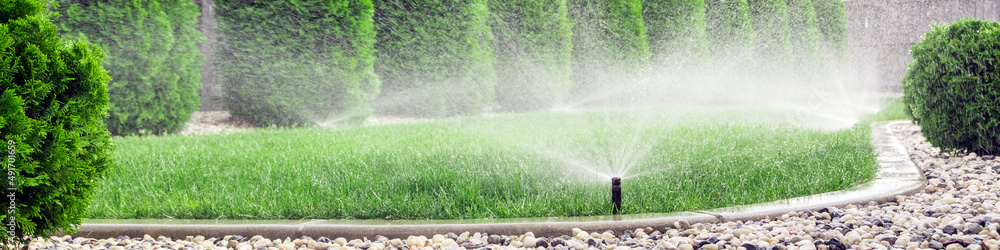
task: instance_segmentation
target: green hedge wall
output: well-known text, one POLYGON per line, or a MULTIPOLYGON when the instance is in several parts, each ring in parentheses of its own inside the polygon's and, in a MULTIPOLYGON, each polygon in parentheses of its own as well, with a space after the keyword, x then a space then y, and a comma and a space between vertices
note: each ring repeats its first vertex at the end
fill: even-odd
POLYGON ((756 37, 761 38, 756 41, 754 51, 754 61, 761 66, 762 73, 769 76, 776 75, 783 75, 785 70, 792 65, 790 61, 793 57, 793 49, 791 40, 787 6, 784 0, 748 0, 750 14, 754 29, 756 33, 756 37))
POLYGON ((649 41, 653 64, 656 70, 666 70, 672 73, 694 66, 706 64, 709 60, 708 40, 706 32, 705 7, 705 0, 642 0, 644 22, 648 32, 649 41))
POLYGON ((383 93, 373 106, 382 113, 440 117, 445 116, 477 114, 494 104, 494 90, 497 76, 494 68, 493 35, 488 23, 489 11, 486 0, 428 0, 422 1, 400 0, 375 0, 378 60, 375 69, 384 82, 383 93))
POLYGON ((913 58, 903 79, 904 101, 907 113, 912 116, 929 142, 945 151, 969 151, 981 154, 1000 154, 1000 109, 1000 63, 1000 22, 965 19, 958 22, 945 26, 935 26, 925 34, 924 40, 912 46, 910 51, 913 58))
POLYGON ((338 121, 362 121, 372 113, 367 103, 378 91, 380 83, 374 72, 374 45, 373 4, 366 0, 302 0, 282 1, 260 0, 216 0, 215 10, 224 41, 220 49, 220 76, 225 93, 223 101, 233 115, 258 126, 291 126, 338 121))
POLYGON ((818 85, 819 76, 818 73, 823 71, 821 64, 819 50, 819 29, 817 25, 817 16, 811 0, 787 0, 790 29, 790 35, 793 47, 793 67, 802 82, 803 89, 818 85))
POLYGON ((511 0, 507 1, 488 1, 492 16, 490 24, 494 38, 495 67, 498 78, 496 89, 496 102, 501 110, 518 111, 536 110, 550 107, 565 96, 571 87, 572 25, 568 17, 566 0, 511 0))
POLYGON ((745 67, 751 54, 755 37, 755 33, 751 19, 747 0, 706 0, 706 29, 714 64, 718 65, 726 63, 735 63, 737 67, 745 67))
POLYGON ((570 18, 573 23, 573 97, 570 101, 577 104, 610 103, 628 101, 635 98, 632 94, 640 92, 640 83, 644 81, 646 71, 650 65, 651 53, 649 47, 647 31, 643 21, 641 0, 568 0, 570 18))
POLYGON ((108 104, 107 84, 110 78, 102 66, 104 54, 97 46, 92 47, 84 42, 65 43, 58 37, 57 28, 43 12, 49 1, 31 0, 5 0, 0 3, 0 86, 3 90, 0 100, 0 134, 2 141, 4 167, 13 179, 4 178, 0 187, 4 194, 13 193, 12 208, 15 213, 8 213, 7 195, 0 218, 5 225, 12 220, 17 224, 13 235, 9 235, 7 226, 0 234, 1 245, 7 246, 27 235, 43 236, 59 232, 73 233, 85 216, 93 190, 114 165, 111 155, 113 146, 103 120, 107 116, 108 104))
POLYGON ((114 134, 122 135, 171 133, 183 129, 183 125, 200 106, 201 71, 203 56, 196 44, 204 39, 198 29, 198 6, 189 0, 102 0, 98 1, 78 0, 60 0, 58 10, 63 16, 55 21, 61 28, 63 39, 80 40, 100 45, 107 51, 105 66, 111 73, 112 80, 108 87, 111 104, 109 112, 110 116, 106 121, 108 129, 114 134))

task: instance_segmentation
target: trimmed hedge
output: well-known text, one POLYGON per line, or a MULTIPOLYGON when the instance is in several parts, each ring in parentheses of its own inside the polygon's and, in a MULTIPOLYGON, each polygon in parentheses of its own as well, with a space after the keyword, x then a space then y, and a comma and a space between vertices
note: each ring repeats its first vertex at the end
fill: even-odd
POLYGON ((753 47, 754 47, 755 34, 750 16, 749 8, 747 0, 706 0, 706 29, 711 48, 713 61, 717 65, 724 63, 734 63, 739 67, 746 66, 753 47))
POLYGON ((794 57, 792 61, 794 68, 803 82, 803 86, 818 86, 819 72, 825 71, 820 65, 821 63, 819 51, 819 29, 817 25, 817 16, 811 0, 787 0, 790 29, 790 34, 794 57))
POLYGON ((706 64, 709 60, 708 40, 706 32, 705 7, 705 0, 646 0, 642 1, 644 22, 647 28, 652 59, 658 70, 664 69, 673 72, 695 66, 706 64))
POLYGON ((306 0, 284 1, 258 0, 217 0, 215 9, 223 39, 220 50, 220 74, 225 91, 224 102, 231 114, 258 126, 295 126, 334 121, 360 122, 372 113, 367 103, 378 91, 380 83, 373 70, 375 37, 373 21, 373 4, 366 0, 306 0))
POLYGON ((92 47, 84 42, 64 43, 58 36, 56 26, 50 22, 51 15, 43 14, 48 2, 39 0, 4 0, 0 5, 0 86, 3 90, 0 100, 0 135, 3 139, 4 165, 13 178, 0 181, 5 194, 8 188, 15 188, 12 202, 15 214, 0 212, 0 219, 5 225, 13 220, 17 226, 14 235, 9 235, 6 225, 0 237, 5 245, 22 239, 26 234, 43 236, 60 231, 73 233, 86 214, 92 192, 113 165, 110 135, 103 122, 108 110, 107 84, 110 78, 102 66, 104 54, 97 46, 92 47))
POLYGON ((914 45, 910 49, 913 58, 903 79, 904 97, 907 112, 920 127, 927 140, 944 151, 969 151, 981 154, 1000 154, 1000 109, 1000 38, 1000 23, 996 22, 967 19, 958 22, 945 26, 935 26, 925 34, 924 40, 914 45))
POLYGON ((640 85, 645 79, 644 75, 650 64, 651 51, 649 47, 647 31, 643 19, 641 0, 568 0, 570 18, 573 23, 573 101, 587 103, 626 102, 633 98, 632 94, 640 92, 640 85))
POLYGON ((568 17, 566 0, 512 0, 508 1, 488 1, 492 17, 490 24, 494 38, 495 67, 498 78, 496 89, 496 102, 501 110, 524 111, 548 108, 565 96, 571 87, 572 27, 568 17))
POLYGON ((384 84, 381 95, 375 106, 380 113, 440 117, 445 116, 478 114, 494 103, 494 89, 496 81, 496 73, 494 68, 493 35, 488 23, 489 11, 486 0, 430 0, 422 1, 400 0, 375 0, 378 60, 375 67, 384 84))
POLYGON ((790 27, 788 17, 788 10, 785 0, 748 0, 749 9, 752 22, 756 37, 761 38, 756 41, 753 54, 755 62, 762 66, 763 73, 770 76, 786 74, 785 70, 793 65, 789 62, 793 57, 793 49, 790 34, 790 27))
POLYGON ((105 47, 108 54, 104 65, 111 73, 112 80, 108 87, 111 104, 109 112, 110 116, 106 121, 109 130, 115 135, 156 134, 171 133, 183 129, 184 124, 200 106, 201 70, 203 55, 196 44, 204 39, 198 29, 199 7, 189 0, 102 0, 98 1, 78 0, 60 0, 59 11, 63 17, 56 19, 64 39, 85 41, 105 47))

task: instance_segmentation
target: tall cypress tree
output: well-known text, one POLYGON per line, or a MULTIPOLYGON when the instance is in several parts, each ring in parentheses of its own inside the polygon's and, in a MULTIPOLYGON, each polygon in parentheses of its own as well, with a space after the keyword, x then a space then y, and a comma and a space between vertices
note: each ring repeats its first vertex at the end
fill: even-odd
POLYGON ((572 37, 571 23, 568 17, 566 0, 512 0, 508 1, 489 1, 492 17, 490 23, 494 37, 495 68, 498 75, 498 81, 496 87, 496 101, 501 110, 524 111, 550 107, 566 95, 572 85, 571 77, 572 37))
POLYGON ((850 66, 847 22, 845 5, 842 0, 814 0, 814 4, 817 14, 817 25, 819 29, 820 35, 819 47, 821 52, 821 57, 826 64, 832 78, 836 78, 843 79, 847 77, 848 70, 850 66))
POLYGON ((649 48, 647 31, 643 21, 641 0, 568 0, 570 18, 573 23, 573 104, 582 104, 626 102, 634 98, 646 76, 645 75, 650 63, 651 52, 649 48))
POLYGON ((678 70, 707 63, 709 59, 708 40, 706 33, 705 6, 705 0, 643 0, 643 9, 644 23, 648 30, 649 41, 653 64, 656 70, 666 70, 671 73, 676 73, 678 70))
POLYGON ((717 66, 728 63, 734 63, 733 67, 745 67, 752 50, 755 37, 755 34, 750 16, 749 7, 746 0, 706 0, 706 26, 707 36, 710 42, 710 48, 714 62, 717 66))
POLYGON ((787 0, 790 26, 791 30, 790 34, 793 47, 793 51, 794 57, 792 61, 804 87, 811 88, 818 85, 819 77, 818 72, 822 70, 820 65, 819 44, 819 29, 817 25, 817 19, 815 10, 812 4, 812 0, 787 0))
POLYGON ((784 70, 791 66, 791 62, 793 50, 790 35, 790 28, 788 18, 788 12, 785 0, 748 0, 749 8, 756 36, 761 39, 756 40, 754 51, 754 61, 761 66, 762 73, 767 75, 784 74, 784 70))
POLYGON ((375 108, 385 113, 427 116, 444 116, 477 114, 494 103, 494 89, 496 81, 496 72, 494 68, 493 35, 488 23, 489 12, 486 0, 441 0, 421 1, 399 0, 375 0, 378 60, 375 69, 384 82, 381 96, 375 103, 375 108))
POLYGON ((200 106, 201 71, 203 56, 197 45, 204 39, 198 28, 199 7, 189 0, 101 0, 97 1, 77 0, 60 0, 59 11, 63 16, 54 21, 61 27, 64 39, 81 40, 104 46, 108 55, 104 62, 112 77, 108 89, 111 102, 107 127, 114 134, 160 134, 179 131, 200 106))
POLYGON ((224 103, 233 115, 258 126, 290 126, 341 121, 362 121, 372 113, 367 103, 378 93, 379 81, 373 69, 375 36, 373 20, 373 4, 367 0, 302 0, 282 1, 260 0, 217 0, 215 9, 224 41, 220 50, 220 76, 226 93, 224 103))

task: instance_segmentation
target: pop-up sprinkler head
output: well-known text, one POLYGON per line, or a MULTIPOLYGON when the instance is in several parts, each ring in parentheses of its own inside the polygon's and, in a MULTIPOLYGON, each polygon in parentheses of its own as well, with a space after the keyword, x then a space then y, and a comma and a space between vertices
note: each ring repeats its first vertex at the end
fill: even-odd
POLYGON ((612 214, 617 215, 620 213, 622 200, 621 193, 621 177, 612 177, 612 197, 613 207, 612 214))

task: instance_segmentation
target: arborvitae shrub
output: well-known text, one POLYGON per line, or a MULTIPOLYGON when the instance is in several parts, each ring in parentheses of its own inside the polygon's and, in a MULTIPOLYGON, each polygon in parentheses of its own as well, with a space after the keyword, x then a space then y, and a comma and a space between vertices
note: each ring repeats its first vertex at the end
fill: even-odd
POLYGON ((817 25, 819 29, 820 36, 819 45, 821 58, 827 65, 828 75, 843 78, 848 71, 850 61, 849 52, 847 20, 846 19, 846 9, 843 0, 814 0, 813 3, 817 13, 817 25))
POLYGON ((534 110, 550 107, 566 95, 571 85, 572 26, 568 18, 566 0, 512 0, 508 1, 488 1, 492 16, 490 23, 494 38, 495 67, 498 79, 496 87, 496 102, 501 110, 521 111, 534 110))
POLYGON ((492 45, 493 35, 488 23, 489 11, 486 0, 375 0, 378 60, 376 64, 376 71, 383 81, 383 92, 373 105, 381 113, 440 117, 444 116, 477 114, 494 104, 494 90, 496 78, 492 45))
POLYGON ((189 0, 144 0, 140 1, 124 0, 60 0, 59 11, 63 16, 55 21, 60 27, 64 39, 85 41, 102 46, 108 52, 104 65, 111 73, 112 80, 108 87, 111 103, 110 116, 106 121, 109 131, 118 135, 171 133, 183 129, 183 125, 200 106, 201 72, 203 56, 196 44, 204 39, 198 29, 199 7, 189 0))
POLYGON ((1000 23, 996 22, 967 19, 945 26, 935 26, 925 34, 924 40, 912 46, 910 50, 914 59, 909 65, 903 80, 904 100, 908 112, 920 127, 927 140, 944 151, 965 150, 982 154, 996 154, 1000 153, 1000 77, 1000 23))
POLYGON ((74 226, 82 224, 93 190, 112 166, 110 135, 103 122, 108 110, 107 84, 110 79, 107 72, 102 67, 102 51, 85 43, 64 43, 58 36, 56 27, 42 11, 48 6, 42 0, 6 0, 0 3, 0 86, 3 90, 0 100, 0 131, 4 168, 13 173, 12 180, 5 177, 0 186, 5 194, 13 193, 14 213, 8 213, 6 196, 0 219, 5 225, 13 219, 16 225, 15 235, 9 235, 5 226, 0 235, 4 245, 26 235, 47 235, 61 230, 68 233, 75 232, 74 226))
POLYGON ((651 54, 649 49, 648 36, 643 20, 641 0, 568 0, 569 14, 573 24, 573 91, 570 104, 622 103, 634 98, 633 94, 638 93, 650 63, 651 54))
POLYGON ((372 113, 367 103, 379 91, 379 81, 373 70, 375 36, 373 22, 373 4, 367 0, 308 0, 286 1, 256 0, 217 0, 215 9, 224 41, 221 45, 219 70, 225 92, 224 103, 232 115, 259 126, 291 126, 340 121, 359 122, 372 113))
POLYGON ((705 0, 642 0, 642 7, 645 27, 647 28, 649 45, 652 53, 652 61, 656 70, 666 70, 673 73, 707 63, 709 55, 705 16, 705 0))
POLYGON ((820 85, 819 80, 819 73, 824 71, 821 67, 819 51, 819 30, 817 24, 817 16, 811 0, 787 0, 790 29, 790 36, 792 43, 793 53, 794 57, 792 61, 794 69, 802 82, 802 88, 806 89, 810 89, 820 85))
POLYGON ((722 64, 727 63, 736 64, 735 67, 742 67, 751 54, 755 37, 755 34, 750 16, 749 7, 746 0, 706 0, 706 29, 713 60, 715 64, 722 64))
POLYGON ((702 91, 699 96, 713 102, 733 102, 748 95, 737 93, 745 93, 749 91, 755 91, 756 84, 751 84, 747 77, 758 68, 751 59, 752 59, 756 37, 750 17, 747 0, 706 0, 706 27, 712 61, 712 69, 704 74, 709 79, 702 79, 697 89, 702 91))
POLYGON ((757 39, 753 53, 754 57, 754 62, 760 64, 762 73, 769 76, 788 73, 784 71, 793 64, 789 62, 793 57, 793 50, 790 35, 790 28, 788 18, 788 12, 785 0, 748 0, 749 9, 751 18, 757 39))

